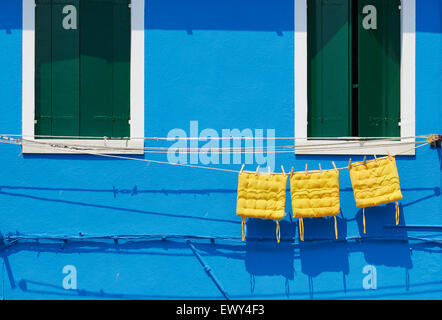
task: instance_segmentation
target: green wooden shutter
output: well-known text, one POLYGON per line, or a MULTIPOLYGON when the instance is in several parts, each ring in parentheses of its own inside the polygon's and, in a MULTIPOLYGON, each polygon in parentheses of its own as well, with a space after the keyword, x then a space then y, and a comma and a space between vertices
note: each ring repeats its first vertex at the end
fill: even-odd
POLYGON ((130 45, 131 47, 130 38, 131 30, 129 1, 117 1, 114 5, 113 18, 114 16, 114 23, 113 62, 113 122, 113 137, 130 137, 130 131, 129 121, 130 117, 130 45))
POLYGON ((130 9, 127 0, 83 0, 81 4, 80 21, 81 26, 80 37, 80 132, 82 136, 91 136, 126 137, 130 135, 129 129, 130 91, 130 9))
POLYGON ((129 121, 130 117, 130 15, 129 0, 36 0, 36 46, 35 103, 36 135, 66 136, 129 137, 130 133, 129 121), (63 22, 69 13, 62 11, 69 5, 74 5, 77 19, 75 29, 63 28, 63 22))
POLYGON ((35 121, 36 119, 35 132, 36 135, 52 135, 52 35, 52 13, 51 0, 37 0, 35 10, 35 121))
POLYGON ((359 43, 358 52, 359 60, 358 64, 359 72, 358 122, 359 136, 366 137, 389 136, 400 137, 400 29, 400 0, 358 0, 358 37, 359 43), (377 21, 369 21, 369 15, 374 12, 367 5, 376 8, 377 21), (365 7, 366 13, 362 13, 365 7), (363 23, 365 18, 365 27, 363 23))
MULTIPOLYGON (((63 20, 67 14, 63 14, 63 8, 67 5, 72 5, 76 8, 78 8, 80 0, 53 0, 52 11, 52 115, 53 119, 52 124, 52 134, 55 136, 79 136, 79 37, 78 24, 76 29, 63 29, 63 20)), ((78 18, 78 9, 77 11, 77 20, 78 18)))
POLYGON ((350 0, 308 0, 307 14, 308 20, 307 26, 308 56, 308 137, 328 137, 351 136, 351 28, 351 13, 350 0))
POLYGON ((78 29, 64 29, 63 20, 66 16, 63 12, 63 8, 68 5, 72 5, 78 8, 79 0, 37 0, 36 5, 36 57, 35 92, 36 134, 41 135, 66 136, 78 136, 79 132, 79 36, 78 29))

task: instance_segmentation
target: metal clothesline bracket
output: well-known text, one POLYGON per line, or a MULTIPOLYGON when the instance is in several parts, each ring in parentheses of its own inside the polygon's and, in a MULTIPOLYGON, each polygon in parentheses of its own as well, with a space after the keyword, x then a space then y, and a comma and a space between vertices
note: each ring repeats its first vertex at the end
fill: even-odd
POLYGON ((442 136, 442 135, 434 134, 432 135, 431 135, 427 138, 427 142, 430 143, 430 147, 433 148, 441 148, 442 136))

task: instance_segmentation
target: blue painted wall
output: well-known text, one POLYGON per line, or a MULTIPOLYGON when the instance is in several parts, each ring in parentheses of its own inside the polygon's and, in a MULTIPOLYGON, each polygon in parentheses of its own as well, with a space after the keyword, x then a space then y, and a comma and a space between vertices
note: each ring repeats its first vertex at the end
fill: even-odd
MULTIPOLYGON (((222 129, 274 129, 277 137, 294 136, 294 6, 292 0, 146 0, 145 19, 146 60, 145 105, 145 136, 166 136, 171 129, 179 128, 189 132, 190 120, 198 121, 199 129, 212 128, 221 134, 222 129)), ((19 146, 1 144, 0 149, 0 232, 4 235, 58 235, 169 234, 240 237, 240 219, 235 216, 237 176, 231 173, 188 168, 79 155, 20 155, 19 146)), ((440 244, 413 240, 412 237, 441 238, 440 229, 388 229, 383 226, 394 224, 394 204, 367 210, 367 237, 410 237, 409 242, 385 240, 334 241, 333 219, 305 219, 305 239, 328 238, 327 242, 299 242, 297 223, 290 218, 291 207, 288 201, 286 209, 289 213, 281 225, 282 242, 266 241, 193 241, 196 250, 211 269, 230 298, 258 299, 442 299, 442 264, 440 244), (373 264, 377 271, 377 290, 363 289, 363 267, 373 264)), ((101 241, 75 242, 21 241, 0 249, 1 265, 0 297, 4 299, 68 299, 85 298, 174 299, 189 298, 201 299, 224 298, 184 239, 126 242, 101 241), (65 290, 62 285, 64 265, 74 265, 77 271, 77 290, 65 290)), ((416 67, 416 134, 441 133, 442 79, 442 0, 417 0, 416 67)), ((400 225, 442 225, 441 176, 441 151, 423 146, 414 157, 399 157, 397 162, 404 198, 400 203, 400 225)), ((7 0, 0 4, 0 133, 21 134, 21 1, 7 0)), ((340 178, 342 216, 338 217, 339 238, 362 236, 362 212, 355 207, 349 176, 344 169, 340 178)), ((348 157, 302 156, 277 154, 275 166, 316 167, 320 161, 323 168, 330 168, 333 159, 338 167, 347 165, 348 157)), ((273 221, 248 220, 248 237, 274 237, 275 225, 273 221)), ((167 161, 165 154, 148 154, 143 158, 167 161)), ((218 165, 223 168, 239 170, 239 165, 218 165)), ((160 145, 150 140, 145 146, 160 145)))

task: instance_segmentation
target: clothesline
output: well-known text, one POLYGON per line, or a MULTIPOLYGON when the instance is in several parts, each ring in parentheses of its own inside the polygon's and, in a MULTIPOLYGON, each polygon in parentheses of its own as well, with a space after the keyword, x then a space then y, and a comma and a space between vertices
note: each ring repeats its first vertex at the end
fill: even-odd
MULTIPOLYGON (((85 154, 93 155, 103 157, 113 158, 125 160, 132 160, 150 163, 165 164, 170 165, 187 167, 203 169, 212 170, 218 171, 229 172, 237 174, 241 172, 240 170, 236 170, 221 168, 205 166, 196 165, 188 164, 175 163, 164 161, 149 159, 143 159, 130 157, 126 156, 105 154, 93 152, 85 150, 79 150, 75 148, 77 147, 72 147, 65 145, 63 147, 54 145, 53 148, 64 150, 68 149, 70 151, 85 154)), ((396 154, 396 155, 400 155, 408 152, 414 149, 417 149, 424 146, 429 144, 429 142, 422 142, 422 144, 396 154)), ((343 170, 348 169, 348 166, 343 167, 323 170, 309 170, 309 172, 314 172, 332 170, 343 170)), ((388 156, 381 158, 376 158, 379 159, 388 158, 388 156)), ((377 161, 374 159, 366 161, 377 161)))
MULTIPOLYGON (((74 136, 52 135, 34 135, 8 134, 0 134, 0 137, 5 136, 27 138, 45 138, 50 139, 54 138, 79 139, 124 140, 164 140, 168 141, 185 140, 199 140, 203 141, 212 140, 235 140, 239 139, 244 140, 306 140, 306 137, 254 137, 248 136, 208 137, 129 137, 122 137, 114 138, 103 136, 74 136)), ((395 137, 308 137, 308 140, 355 140, 352 142, 363 140, 383 140, 387 141, 389 140, 394 141, 399 140, 419 138, 426 138, 430 135, 419 135, 417 136, 395 137)))
MULTIPOLYGON (((203 152, 210 152, 213 154, 227 154, 231 153, 244 154, 253 154, 259 151, 265 151, 268 153, 291 153, 295 149, 303 151, 314 151, 319 149, 322 151, 348 150, 364 148, 391 147, 396 147, 399 145, 413 145, 424 141, 415 141, 416 138, 424 138, 428 139, 431 135, 396 138, 387 138, 370 140, 371 144, 367 145, 361 145, 366 140, 359 140, 339 142, 330 142, 317 144, 299 145, 269 146, 210 147, 185 148, 173 147, 146 147, 142 148, 120 147, 106 145, 106 139, 104 145, 83 145, 76 143, 72 143, 52 141, 30 140, 23 137, 21 141, 25 141, 28 144, 36 144, 47 145, 53 147, 63 147, 70 146, 77 149, 81 148, 89 150, 94 150, 133 151, 138 151, 142 150, 146 153, 163 153, 178 152, 181 154, 187 153, 189 154, 203 152), (413 139, 413 141, 394 141, 395 139, 408 140, 413 139)), ((6 140, 2 139, 0 141, 3 142, 9 141, 15 144, 21 144, 20 139, 9 136, 4 136, 0 135, 0 138, 6 138, 6 140)))
MULTIPOLYGON (((0 135, 0 138, 6 137, 6 140, 2 139, 0 141, 2 143, 6 143, 22 145, 24 140, 27 143, 31 143, 48 145, 55 149, 66 150, 66 149, 72 152, 119 159, 140 161, 150 163, 166 164, 170 165, 212 170, 235 173, 238 174, 241 170, 236 170, 198 165, 177 163, 150 159, 143 159, 130 157, 126 156, 105 154, 89 151, 94 147, 88 146, 64 143, 60 144, 56 142, 44 142, 35 140, 31 140, 12 138, 13 137, 19 137, 22 135, 0 135)), ((380 147, 397 146, 399 143, 404 144, 414 144, 412 148, 396 154, 397 155, 405 154, 414 149, 417 149, 431 143, 426 140, 425 141, 401 142, 389 145, 385 144, 366 146, 364 147, 380 147)), ((306 146, 288 146, 293 148, 289 150, 273 150, 267 149, 267 153, 293 153, 293 149, 303 147, 306 146)), ((404 137, 400 139, 405 139, 424 138, 428 139, 432 135, 420 135, 422 136, 404 137)), ((317 145, 317 147, 321 147, 321 151, 327 150, 327 144, 317 145)), ((329 169, 327 170, 341 170, 348 169, 348 165, 344 167, 329 169)), ((321 170, 309 170, 310 172, 321 171, 328 171, 320 169, 321 170)), ((118 150, 128 150, 124 148, 115 148, 118 150)), ((174 152, 179 152, 178 148, 174 148, 174 152)), ((206 150, 213 152, 211 147, 206 150)), ((345 150, 342 146, 339 150, 345 150)), ((205 148, 201 148, 198 150, 202 150, 205 148)), ((393 138, 385 138, 388 139, 395 139, 393 138)), ((367 160, 370 161, 377 161, 375 160, 367 160)), ((247 151, 241 151, 245 153, 247 151)))
MULTIPOLYGON (((27 143, 45 145, 52 147, 70 147, 78 149, 90 150, 94 149, 98 151, 101 150, 126 151, 135 151, 144 150, 144 153, 155 154, 167 154, 171 153, 190 154, 197 154, 203 152, 209 152, 212 154, 253 154, 265 152, 269 154, 284 153, 293 153, 295 149, 304 151, 313 150, 329 151, 338 150, 347 150, 360 149, 361 145, 343 146, 318 145, 300 146, 278 146, 256 147, 248 147, 218 148, 214 147, 192 148, 151 148, 147 147, 143 148, 128 148, 108 146, 91 146, 75 144, 62 143, 44 142, 32 140, 23 140, 27 143)), ((423 141, 418 141, 416 142, 400 142, 389 144, 372 144, 363 147, 367 149, 382 147, 396 147, 400 145, 414 145, 423 141)))

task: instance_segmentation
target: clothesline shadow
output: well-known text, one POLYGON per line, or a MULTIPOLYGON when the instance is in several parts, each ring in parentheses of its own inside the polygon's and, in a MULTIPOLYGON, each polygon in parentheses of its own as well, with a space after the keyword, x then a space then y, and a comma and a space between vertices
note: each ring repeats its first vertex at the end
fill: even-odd
POLYGON ((121 240, 117 242, 111 239, 106 240, 60 241, 59 243, 53 242, 45 242, 41 240, 37 242, 28 242, 21 240, 12 245, 0 244, 0 256, 3 260, 4 266, 11 290, 20 290, 25 293, 40 295, 46 295, 54 297, 86 299, 90 298, 107 299, 220 299, 219 295, 209 296, 191 296, 187 294, 154 295, 150 295, 142 290, 138 293, 129 293, 107 292, 102 289, 98 290, 88 290, 87 287, 80 287, 75 290, 67 290, 61 286, 50 283, 28 279, 20 278, 19 274, 14 275, 13 269, 9 262, 9 257, 24 251, 27 252, 36 252, 37 258, 43 253, 48 253, 70 255, 75 254, 76 256, 94 254, 100 254, 104 253, 124 256, 155 257, 185 258, 196 259, 194 255, 185 242, 178 241, 158 240, 139 240, 135 241, 121 240))
MULTIPOLYGON (((295 231, 293 227, 292 232, 286 234, 285 241, 279 242, 268 240, 254 240, 232 243, 228 241, 194 241, 195 246, 203 258, 217 256, 244 261, 246 270, 250 276, 250 290, 253 297, 255 291, 260 292, 257 296, 266 291, 260 284, 259 277, 269 276, 274 277, 282 277, 285 282, 285 292, 280 292, 288 298, 304 294, 298 291, 290 292, 289 281, 295 278, 295 269, 294 264, 297 260, 301 265, 301 272, 308 276, 310 299, 315 298, 315 294, 322 295, 323 291, 315 291, 314 285, 315 279, 325 273, 335 273, 337 278, 342 273, 342 288, 336 287, 329 294, 340 292, 358 294, 359 289, 351 289, 347 290, 346 277, 349 273, 349 253, 363 253, 367 263, 377 266, 401 267, 405 269, 405 277, 404 286, 407 290, 411 287, 421 285, 415 281, 410 285, 408 270, 412 268, 410 250, 432 253, 440 253, 440 245, 428 242, 411 244, 405 241, 384 241, 380 243, 369 238, 354 242, 339 240, 312 241, 306 237, 304 242, 293 242, 289 240, 295 231)), ((14 279, 13 267, 9 262, 9 257, 20 252, 35 252, 38 256, 42 253, 51 253, 59 255, 109 254, 120 255, 123 260, 125 255, 148 256, 159 256, 183 258, 195 256, 184 241, 152 240, 125 241, 101 240, 73 241, 55 243, 31 242, 20 241, 16 244, 6 247, 0 247, 0 257, 2 259, 11 290, 19 289, 34 294, 44 294, 69 297, 77 296, 82 297, 103 297, 127 299, 159 298, 143 294, 107 293, 101 291, 87 291, 87 287, 74 292, 59 290, 51 284, 38 283, 35 279, 26 280, 20 278, 20 274, 16 274, 14 279), (53 288, 57 290, 45 290, 53 288)), ((256 224, 259 228, 274 229, 272 221, 261 221, 256 224)), ((222 262, 210 266, 215 274, 223 266, 222 262)), ((171 294, 161 298, 186 298, 171 294)), ((306 234, 312 231, 311 226, 306 225, 306 234)), ((330 221, 324 220, 324 228, 328 227, 330 221)), ((283 223, 281 227, 287 229, 289 223, 283 223)), ((345 233, 345 228, 341 227, 343 237, 345 233)), ((4 286, 8 283, 6 279, 4 286)), ((252 236, 256 235, 253 231, 252 236)), ((226 287, 227 291, 231 288, 226 287)))
POLYGON ((238 190, 234 189, 221 188, 203 189, 141 189, 136 185, 130 188, 119 188, 115 186, 111 188, 94 189, 90 188, 78 188, 54 187, 22 186, 0 185, 0 192, 2 189, 9 190, 21 190, 44 191, 71 192, 79 192, 102 193, 112 193, 115 199, 118 195, 126 195, 135 196, 145 194, 154 194, 175 195, 185 194, 200 195, 205 195, 209 196, 213 194, 236 194, 238 190))
POLYGON ((42 295, 46 295, 62 297, 65 299, 69 297, 80 299, 106 299, 104 300, 113 299, 136 300, 161 299, 170 299, 174 300, 191 299, 219 299, 219 295, 211 296, 190 296, 189 294, 177 295, 159 295, 157 294, 151 295, 144 293, 123 293, 107 292, 103 290, 96 291, 79 288, 75 290, 67 290, 61 286, 39 281, 25 279, 21 279, 18 283, 18 287, 24 292, 41 296, 42 295))
POLYGON ((39 196, 34 194, 11 192, 4 190, 21 190, 64 191, 99 192, 106 192, 113 193, 115 199, 115 195, 119 193, 133 193, 134 189, 137 194, 142 193, 149 194, 158 193, 167 195, 174 194, 193 194, 208 195, 216 193, 219 194, 231 194, 236 192, 236 190, 222 189, 181 190, 137 190, 136 186, 133 190, 127 189, 122 190, 120 189, 105 189, 53 188, 27 187, 0 186, 0 195, 14 197, 24 199, 29 199, 41 201, 58 203, 78 206, 87 207, 106 209, 116 212, 121 212, 141 214, 187 219, 226 223, 239 224, 239 221, 231 219, 215 218, 187 215, 176 213, 159 212, 133 208, 129 208, 120 206, 81 201, 50 197, 51 196, 39 196))

